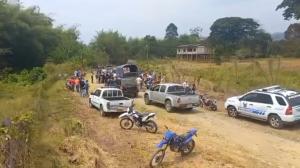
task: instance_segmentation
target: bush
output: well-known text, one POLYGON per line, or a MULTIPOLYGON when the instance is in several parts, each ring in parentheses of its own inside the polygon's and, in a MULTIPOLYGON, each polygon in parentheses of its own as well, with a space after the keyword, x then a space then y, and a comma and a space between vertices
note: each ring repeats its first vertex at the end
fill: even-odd
POLYGON ((31 70, 30 71, 25 69, 26 70, 21 71, 19 74, 15 73, 8 74, 4 79, 3 81, 6 83, 17 83, 21 85, 31 85, 37 82, 44 80, 47 76, 46 72, 41 68, 40 67, 36 67, 31 70))

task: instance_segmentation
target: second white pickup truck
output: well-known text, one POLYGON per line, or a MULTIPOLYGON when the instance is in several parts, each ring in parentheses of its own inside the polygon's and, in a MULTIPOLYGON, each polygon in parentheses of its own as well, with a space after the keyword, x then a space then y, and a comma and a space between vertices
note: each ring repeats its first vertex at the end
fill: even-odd
POLYGON ((102 116, 104 116, 108 113, 119 112, 117 113, 126 112, 127 110, 127 108, 131 106, 133 102, 132 100, 126 97, 124 97, 122 90, 115 88, 97 88, 95 92, 91 93, 91 94, 89 97, 89 106, 92 107, 90 108, 95 107, 100 111, 101 115, 102 116))

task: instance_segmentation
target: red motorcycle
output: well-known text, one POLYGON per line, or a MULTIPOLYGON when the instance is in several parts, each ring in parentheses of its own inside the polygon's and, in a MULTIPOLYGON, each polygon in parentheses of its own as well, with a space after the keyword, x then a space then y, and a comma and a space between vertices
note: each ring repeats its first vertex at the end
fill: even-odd
POLYGON ((209 110, 213 111, 217 111, 217 101, 214 99, 209 99, 206 94, 202 95, 199 95, 199 101, 200 107, 209 109, 209 110))

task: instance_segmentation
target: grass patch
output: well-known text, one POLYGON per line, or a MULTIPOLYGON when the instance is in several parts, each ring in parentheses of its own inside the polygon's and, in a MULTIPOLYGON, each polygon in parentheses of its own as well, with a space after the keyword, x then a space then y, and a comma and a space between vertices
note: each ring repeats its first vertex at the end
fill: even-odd
POLYGON ((247 91, 251 89, 256 88, 277 84, 281 85, 288 88, 299 89, 300 83, 300 59, 290 59, 272 58, 270 59, 260 59, 244 61, 234 60, 231 62, 224 63, 220 66, 210 63, 200 63, 165 59, 163 60, 153 60, 148 63, 143 61, 139 61, 139 65, 143 70, 150 71, 155 70, 157 74, 161 74, 166 77, 166 82, 176 82, 181 83, 186 80, 190 83, 195 83, 200 88, 207 91, 213 91, 227 94, 238 93, 247 91))

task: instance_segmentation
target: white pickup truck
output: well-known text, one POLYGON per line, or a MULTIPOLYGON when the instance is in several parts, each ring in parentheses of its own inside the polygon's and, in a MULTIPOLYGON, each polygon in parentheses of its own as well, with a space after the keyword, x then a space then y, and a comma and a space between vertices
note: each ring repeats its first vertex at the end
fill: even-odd
POLYGON ((167 111, 170 112, 175 108, 186 109, 190 110, 194 108, 194 107, 198 107, 200 102, 199 97, 198 95, 194 94, 192 94, 190 89, 188 88, 184 88, 182 85, 178 84, 168 83, 166 84, 160 84, 153 87, 144 94, 144 100, 146 105, 148 105, 152 103, 153 102, 157 103, 164 104, 167 111))
POLYGON ((129 107, 132 105, 133 101, 126 97, 124 97, 122 90, 115 88, 97 88, 95 92, 91 93, 89 97, 89 106, 92 107, 90 108, 95 107, 100 111, 101 115, 101 116, 105 116, 107 113, 122 112, 126 112, 128 107, 129 107))

